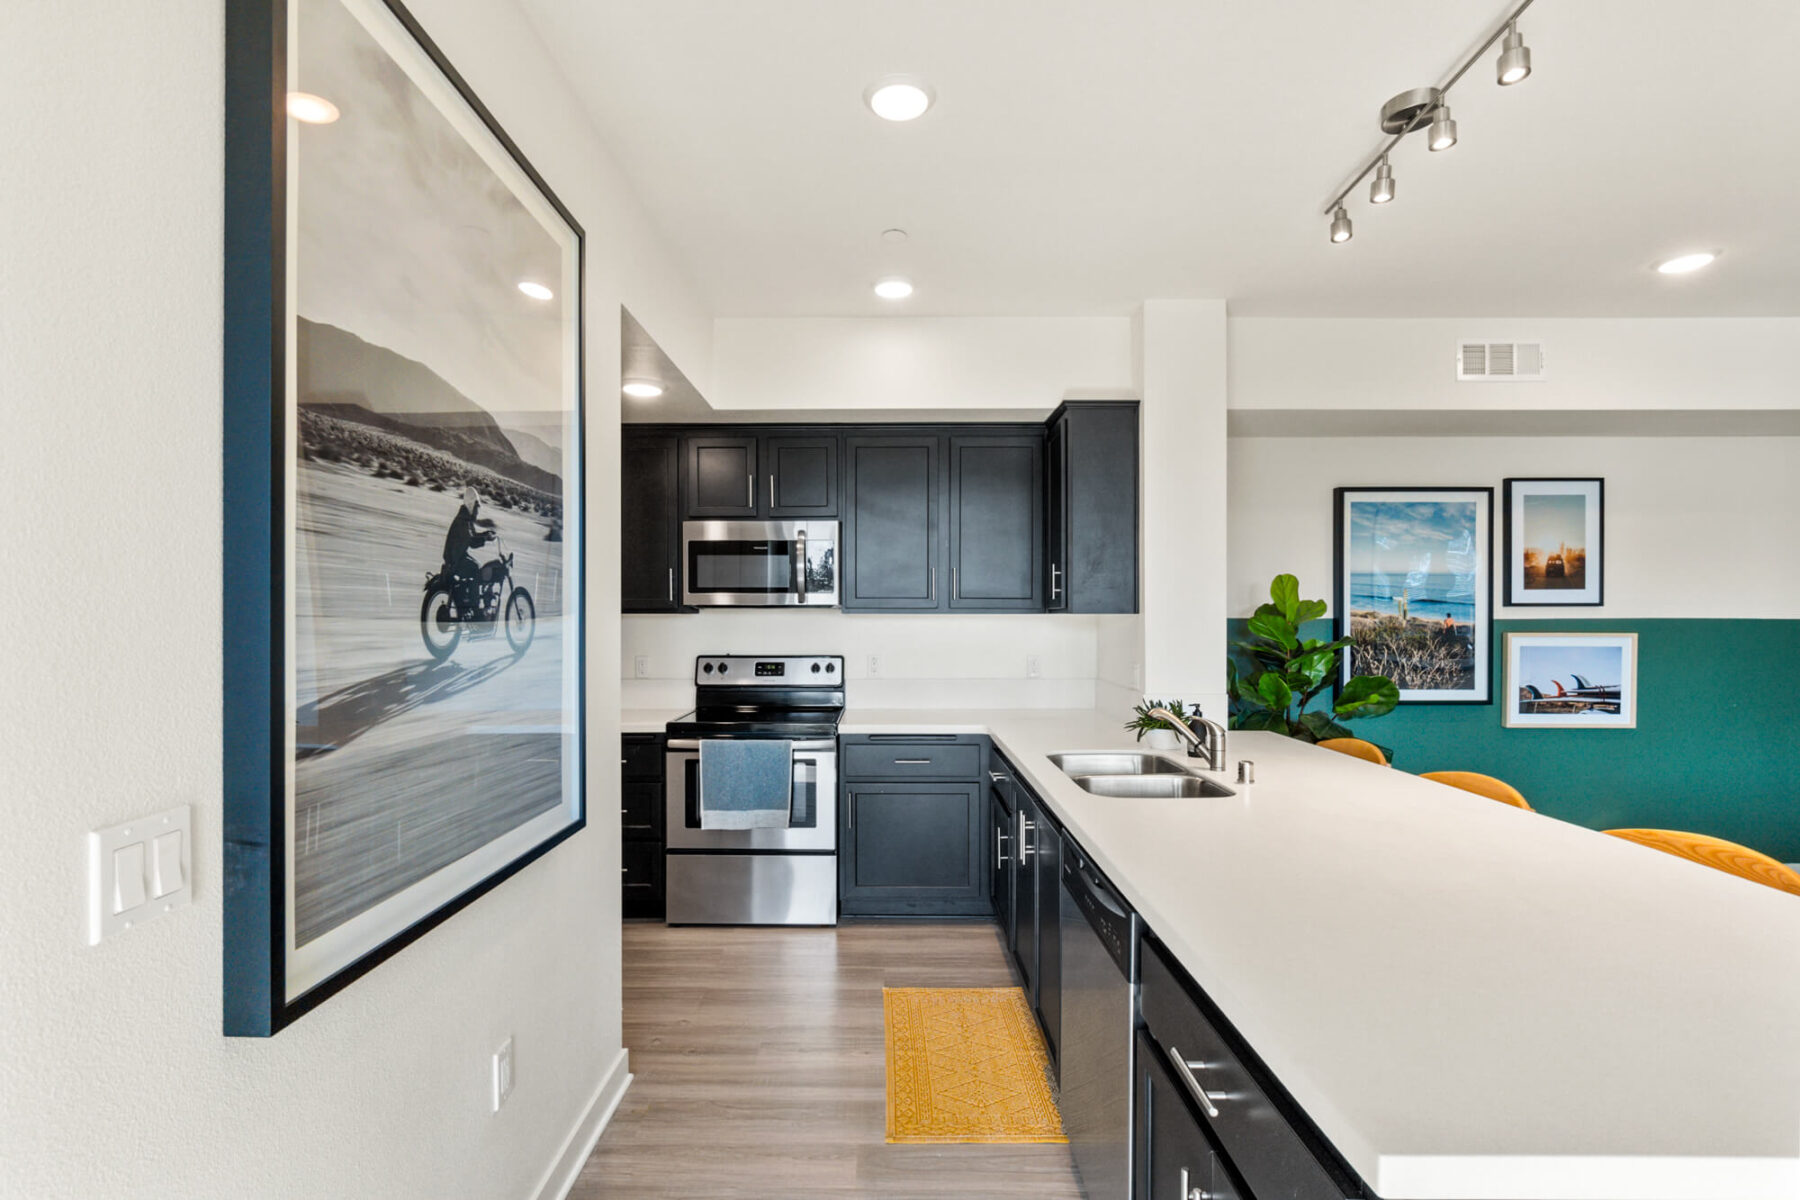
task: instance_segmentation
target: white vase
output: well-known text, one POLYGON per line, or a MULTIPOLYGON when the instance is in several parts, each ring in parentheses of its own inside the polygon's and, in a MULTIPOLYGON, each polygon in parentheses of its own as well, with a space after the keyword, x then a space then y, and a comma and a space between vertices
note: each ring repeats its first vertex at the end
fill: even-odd
POLYGON ((1171 750, 1179 748, 1180 744, 1176 734, 1172 730, 1166 729, 1153 729, 1146 732, 1145 741, 1150 748, 1160 750, 1171 750))

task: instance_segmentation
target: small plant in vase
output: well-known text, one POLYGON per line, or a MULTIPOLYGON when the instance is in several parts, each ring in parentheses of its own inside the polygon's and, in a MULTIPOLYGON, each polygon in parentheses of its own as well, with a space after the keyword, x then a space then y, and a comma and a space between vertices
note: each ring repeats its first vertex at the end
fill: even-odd
MULTIPOLYGON (((1343 721, 1381 716, 1393 711, 1399 700, 1397 685, 1383 675, 1358 675, 1346 681, 1328 707, 1307 707, 1338 680, 1342 651, 1351 644, 1348 638, 1328 642, 1301 637, 1300 626, 1325 615, 1327 605, 1321 600, 1300 600, 1297 577, 1283 573, 1271 581, 1271 602, 1261 605, 1247 623, 1251 640, 1234 643, 1256 666, 1246 675, 1228 658, 1228 689, 1232 702, 1230 729, 1271 731, 1311 743, 1333 738, 1356 736, 1343 721)), ((1382 746, 1390 762, 1393 753, 1382 746)))
POLYGON ((1166 702, 1145 698, 1144 702, 1134 706, 1134 718, 1123 726, 1126 730, 1135 731, 1138 742, 1144 742, 1147 736, 1151 747, 1159 749, 1176 749, 1181 744, 1171 725, 1162 718, 1151 715, 1151 709, 1163 708, 1185 721, 1198 714, 1187 711, 1180 700, 1166 702))

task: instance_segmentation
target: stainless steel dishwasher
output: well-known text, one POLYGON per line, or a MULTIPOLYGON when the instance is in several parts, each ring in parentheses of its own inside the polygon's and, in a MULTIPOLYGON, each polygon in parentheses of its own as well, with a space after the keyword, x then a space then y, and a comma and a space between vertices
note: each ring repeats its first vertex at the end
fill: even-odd
POLYGON ((1137 930, 1137 916, 1074 843, 1065 837, 1062 843, 1060 918, 1062 949, 1062 989, 1060 1095, 1065 1128, 1088 1200, 1128 1200, 1131 1187, 1131 1150, 1137 930))

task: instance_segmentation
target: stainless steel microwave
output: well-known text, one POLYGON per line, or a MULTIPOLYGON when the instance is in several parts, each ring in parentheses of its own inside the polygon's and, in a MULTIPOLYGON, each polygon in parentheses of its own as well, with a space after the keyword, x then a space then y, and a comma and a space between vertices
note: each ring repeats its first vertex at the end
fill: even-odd
POLYGON ((836 606, 839 601, 839 523, 835 521, 684 521, 682 525, 683 574, 682 603, 694 606, 836 606))

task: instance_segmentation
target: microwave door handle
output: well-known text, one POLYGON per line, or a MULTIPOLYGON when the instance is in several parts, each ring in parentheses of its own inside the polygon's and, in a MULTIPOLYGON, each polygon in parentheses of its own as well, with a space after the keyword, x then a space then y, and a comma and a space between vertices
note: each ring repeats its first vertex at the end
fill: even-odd
POLYGON ((807 594, 807 572, 806 535, 804 529, 797 532, 795 541, 796 547, 795 561, 796 583, 796 590, 801 601, 805 601, 807 594))

